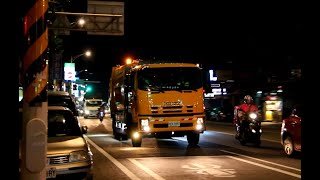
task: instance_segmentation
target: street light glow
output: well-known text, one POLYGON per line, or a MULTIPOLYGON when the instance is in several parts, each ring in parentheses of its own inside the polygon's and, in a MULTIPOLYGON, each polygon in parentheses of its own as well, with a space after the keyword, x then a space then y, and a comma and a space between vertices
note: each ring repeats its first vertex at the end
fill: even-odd
POLYGON ((89 57, 91 56, 91 51, 87 50, 85 53, 86 56, 89 57))
POLYGON ((127 58, 126 60, 126 64, 132 64, 132 59, 131 58, 127 58))
POLYGON ((78 23, 81 27, 82 26, 85 24, 85 21, 82 17, 81 19, 79 19, 78 23))
POLYGON ((90 57, 92 53, 90 52, 92 51, 88 50, 86 52, 73 57, 71 57, 70 61, 72 64, 75 60, 84 55, 87 57, 90 57))

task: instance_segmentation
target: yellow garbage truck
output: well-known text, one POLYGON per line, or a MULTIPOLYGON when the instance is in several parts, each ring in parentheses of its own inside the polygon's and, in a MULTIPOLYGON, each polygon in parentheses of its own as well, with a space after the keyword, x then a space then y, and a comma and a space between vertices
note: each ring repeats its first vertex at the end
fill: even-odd
POLYGON ((186 136, 189 144, 193 146, 199 144, 200 135, 206 130, 204 106, 202 69, 197 64, 189 63, 141 63, 142 61, 134 60, 126 64, 114 66, 112 70, 109 83, 109 99, 114 139, 125 140, 132 139, 132 147, 140 147, 142 143, 142 139, 147 137, 166 138, 186 136))

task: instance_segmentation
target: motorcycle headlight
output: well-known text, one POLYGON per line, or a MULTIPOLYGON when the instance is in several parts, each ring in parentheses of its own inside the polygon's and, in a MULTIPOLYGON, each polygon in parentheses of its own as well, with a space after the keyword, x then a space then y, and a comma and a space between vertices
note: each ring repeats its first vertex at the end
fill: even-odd
POLYGON ((257 118, 257 114, 253 113, 250 113, 249 116, 251 119, 256 119, 257 118))

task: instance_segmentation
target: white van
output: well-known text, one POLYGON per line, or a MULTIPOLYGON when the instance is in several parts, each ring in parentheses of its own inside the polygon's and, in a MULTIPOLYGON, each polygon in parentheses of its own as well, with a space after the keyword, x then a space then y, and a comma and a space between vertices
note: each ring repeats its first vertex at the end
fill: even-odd
POLYGON ((98 112, 99 107, 102 105, 103 101, 102 99, 86 99, 83 106, 84 114, 84 118, 94 117, 97 118, 98 112))

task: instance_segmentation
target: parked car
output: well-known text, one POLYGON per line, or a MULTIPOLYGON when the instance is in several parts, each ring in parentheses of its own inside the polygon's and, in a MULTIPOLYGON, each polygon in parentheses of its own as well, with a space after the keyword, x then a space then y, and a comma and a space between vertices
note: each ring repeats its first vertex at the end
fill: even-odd
MULTIPOLYGON (((76 106, 76 103, 72 96, 67 92, 63 91, 48 91, 47 94, 48 100, 47 98, 48 106, 62 106, 67 107, 72 111, 75 116, 79 116, 78 110, 76 106)), ((19 108, 22 108, 23 106, 23 98, 21 98, 21 100, 19 102, 19 108)))
POLYGON ((287 118, 283 119, 281 129, 281 143, 285 152, 287 156, 291 157, 294 156, 300 152, 301 152, 301 122, 303 118, 303 112, 302 107, 301 105, 297 105, 292 111, 292 113, 287 118))
MULTIPOLYGON (((87 126, 81 126, 77 118, 73 114, 70 109, 66 107, 58 106, 48 106, 48 128, 47 135, 48 133, 47 146, 47 162, 46 167, 47 175, 47 179, 53 178, 74 179, 93 179, 93 175, 92 171, 93 165, 93 155, 90 149, 90 147, 83 135, 83 134, 87 132, 87 126)), ((20 122, 22 122, 22 109, 20 107, 20 122)), ((22 123, 20 124, 22 128, 22 123)))
POLYGON ((62 106, 67 107, 72 111, 75 116, 78 116, 79 114, 78 110, 76 106, 76 102, 75 101, 69 93, 64 91, 48 91, 47 96, 48 94, 48 106, 62 106))

